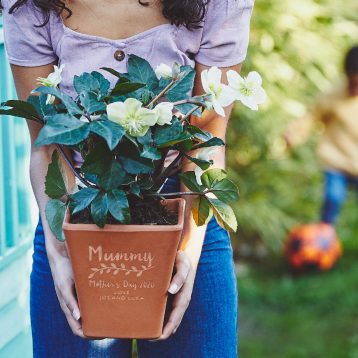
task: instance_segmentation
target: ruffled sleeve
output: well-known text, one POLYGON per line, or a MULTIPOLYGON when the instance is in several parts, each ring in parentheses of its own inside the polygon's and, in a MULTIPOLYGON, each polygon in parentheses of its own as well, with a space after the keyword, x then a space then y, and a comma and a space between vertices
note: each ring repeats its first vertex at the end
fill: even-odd
POLYGON ((44 16, 39 9, 34 6, 31 0, 16 10, 11 14, 8 13, 15 0, 3 0, 3 20, 5 47, 8 57, 10 63, 21 66, 32 67, 44 65, 52 63, 56 61, 57 57, 51 44, 51 39, 49 29, 49 22, 46 26, 39 27, 44 21, 44 16))
POLYGON ((247 51, 249 39, 250 21, 254 4, 254 0, 211 0, 209 3, 205 20, 203 27, 202 38, 199 50, 195 57, 196 61, 204 65, 210 66, 227 67, 235 65, 244 61, 247 51))

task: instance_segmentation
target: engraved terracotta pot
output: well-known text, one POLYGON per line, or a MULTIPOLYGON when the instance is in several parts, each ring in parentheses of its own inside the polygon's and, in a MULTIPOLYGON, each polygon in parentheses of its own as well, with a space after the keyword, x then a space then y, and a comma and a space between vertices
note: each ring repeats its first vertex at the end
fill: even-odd
POLYGON ((69 223, 70 215, 68 211, 63 226, 68 251, 73 267, 76 288, 81 314, 84 334, 89 337, 100 338, 136 338, 151 339, 158 338, 162 333, 166 303, 176 255, 179 245, 183 229, 185 201, 181 199, 170 199, 163 203, 169 210, 178 212, 178 223, 174 225, 107 225, 102 229, 93 224, 73 224, 69 223))

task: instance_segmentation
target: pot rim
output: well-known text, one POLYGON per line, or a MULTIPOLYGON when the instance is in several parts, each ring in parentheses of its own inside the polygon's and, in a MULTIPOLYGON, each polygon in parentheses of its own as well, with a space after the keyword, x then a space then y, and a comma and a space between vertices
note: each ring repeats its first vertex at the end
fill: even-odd
POLYGON ((64 230, 86 231, 103 232, 119 232, 117 231, 126 232, 161 231, 178 231, 183 229, 184 223, 185 200, 182 198, 176 198, 172 199, 166 199, 162 201, 167 202, 178 202, 178 223, 174 225, 151 225, 147 224, 143 225, 112 224, 106 224, 103 229, 94 224, 76 224, 70 223, 70 213, 69 208, 67 208, 63 225, 64 230))

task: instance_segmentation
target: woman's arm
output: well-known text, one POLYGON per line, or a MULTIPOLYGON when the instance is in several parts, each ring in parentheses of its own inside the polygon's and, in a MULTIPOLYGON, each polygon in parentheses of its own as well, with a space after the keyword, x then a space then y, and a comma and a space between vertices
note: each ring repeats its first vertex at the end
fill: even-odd
MULTIPOLYGON (((176 273, 169 288, 169 292, 176 295, 173 302, 173 310, 165 327, 162 335, 159 339, 166 339, 172 334, 174 334, 180 324, 186 310, 190 302, 192 292, 197 268, 201 253, 206 231, 206 226, 197 227, 192 217, 191 211, 192 203, 195 197, 191 196, 184 196, 186 204, 185 222, 181 246, 176 259, 176 273)), ((191 123, 200 128, 209 132, 225 141, 228 122, 233 106, 225 107, 225 117, 221 117, 214 111, 205 111, 202 118, 192 116, 191 123)), ((218 149, 210 158, 215 162, 213 167, 225 169, 225 147, 218 147, 218 149)), ((197 63, 196 68, 197 75, 194 90, 194 95, 202 95, 204 92, 201 82, 201 72, 210 68, 197 63)), ((194 171, 196 165, 190 161, 186 160, 183 163, 182 171, 194 171)), ((226 83, 226 73, 230 70, 240 71, 242 65, 238 65, 228 68, 222 68, 223 76, 222 81, 226 83)), ((182 184, 181 191, 188 191, 188 189, 182 184)), ((193 157, 197 153, 191 153, 193 157)))
MULTIPOLYGON (((51 161, 51 156, 55 146, 47 146, 35 147, 34 142, 41 128, 41 125, 30 120, 27 120, 31 141, 30 172, 30 178, 32 186, 39 209, 45 236, 46 249, 53 277, 58 298, 61 306, 66 316, 73 333, 83 337, 81 326, 79 319, 80 316, 79 309, 74 293, 74 285, 72 268, 67 253, 64 243, 57 240, 50 229, 45 214, 45 208, 49 198, 45 193, 45 178, 48 166, 51 161)), ((24 67, 13 65, 11 67, 13 74, 19 99, 26 100, 32 90, 37 87, 36 80, 39 77, 47 77, 53 70, 53 64, 35 67, 24 67)), ((68 180, 69 192, 75 184, 74 176, 65 163, 63 167, 66 173, 68 180)))

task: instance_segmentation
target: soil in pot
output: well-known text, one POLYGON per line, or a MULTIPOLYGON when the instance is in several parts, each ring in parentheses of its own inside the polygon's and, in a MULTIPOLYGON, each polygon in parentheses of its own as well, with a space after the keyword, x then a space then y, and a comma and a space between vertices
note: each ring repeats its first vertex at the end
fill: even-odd
MULTIPOLYGON (((129 198, 129 204, 131 215, 131 225, 175 225, 178 221, 178 212, 168 210, 166 206, 162 204, 162 199, 155 197, 149 197, 144 200, 133 196, 129 198)), ((89 209, 85 210, 75 214, 71 217, 71 223, 76 224, 94 224, 89 209)), ((110 224, 120 224, 112 215, 108 214, 107 223, 110 224)))

